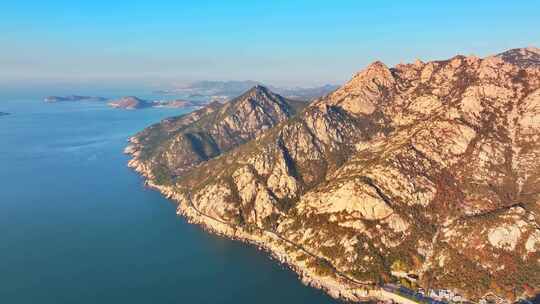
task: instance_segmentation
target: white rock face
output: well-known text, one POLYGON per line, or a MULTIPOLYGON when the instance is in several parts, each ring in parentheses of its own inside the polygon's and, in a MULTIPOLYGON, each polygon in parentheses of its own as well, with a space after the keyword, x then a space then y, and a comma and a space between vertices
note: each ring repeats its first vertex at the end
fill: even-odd
POLYGON ((375 62, 369 66, 363 71, 357 74, 345 85, 331 94, 330 98, 333 104, 339 105, 341 107, 351 113, 366 115, 372 114, 376 109, 381 98, 385 93, 385 89, 393 88, 395 81, 391 72, 382 62, 375 62))
POLYGON ((459 156, 465 152, 471 140, 475 137, 476 133, 473 129, 465 125, 459 124, 452 124, 444 121, 442 122, 434 123, 428 128, 419 131, 413 139, 413 145, 419 150, 425 153, 425 154, 441 163, 451 165, 456 163, 459 156), (440 136, 439 134, 444 134, 444 136, 440 136))
POLYGON ((389 217, 384 220, 384 222, 388 223, 390 227, 395 231, 393 232, 404 232, 408 230, 409 226, 410 226, 408 222, 403 219, 403 218, 396 214, 391 214, 389 217))
POLYGON ((230 189, 224 185, 217 184, 207 185, 203 191, 193 198, 193 203, 204 213, 217 218, 224 218, 227 210, 231 207, 228 201, 232 193, 230 189))
POLYGON ((540 230, 537 229, 530 235, 525 244, 525 246, 527 253, 538 252, 536 251, 540 250, 540 230))
POLYGON ((266 188, 257 178, 252 170, 249 167, 245 166, 234 172, 233 177, 243 206, 247 209, 252 209, 252 212, 248 216, 248 220, 257 223, 258 227, 262 227, 263 221, 266 217, 279 212, 275 206, 277 202, 266 189, 266 188))
POLYGON ((345 212, 351 214, 356 214, 364 219, 371 220, 377 220, 382 219, 392 214, 392 210, 379 196, 375 190, 368 186, 363 185, 360 181, 350 181, 341 186, 340 188, 334 191, 320 195, 319 198, 314 198, 314 200, 308 199, 307 204, 317 209, 321 213, 332 213, 345 212))
POLYGON ((540 90, 536 90, 536 91, 532 93, 529 97, 525 99, 521 108, 524 113, 519 122, 520 127, 524 129, 523 131, 529 134, 537 134, 540 127, 540 90))
POLYGON ((281 199, 286 198, 291 198, 296 196, 298 190, 298 186, 295 178, 291 176, 288 168, 285 161, 283 154, 279 154, 279 159, 274 168, 272 173, 267 180, 267 184, 269 188, 277 197, 281 199))
POLYGON ((519 239, 521 235, 520 228, 516 225, 504 225, 490 230, 488 234, 488 239, 490 244, 495 247, 512 251, 514 250, 519 239))
POLYGON ((233 175, 234 180, 237 186, 238 192, 243 204, 245 205, 251 203, 255 199, 257 192, 258 188, 258 184, 255 176, 252 171, 246 165, 237 170, 233 175))

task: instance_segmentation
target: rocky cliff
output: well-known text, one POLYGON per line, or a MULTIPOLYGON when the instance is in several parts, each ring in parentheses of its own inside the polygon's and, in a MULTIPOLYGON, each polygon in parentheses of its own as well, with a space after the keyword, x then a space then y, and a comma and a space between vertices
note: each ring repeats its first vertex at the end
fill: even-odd
POLYGON ((540 145, 540 69, 496 56, 485 58, 457 56, 448 60, 405 64, 390 68, 380 62, 373 63, 336 91, 313 102, 297 114, 280 103, 273 103, 276 120, 253 110, 255 102, 237 105, 248 96, 264 93, 252 90, 239 99, 224 106, 211 105, 190 115, 165 121, 136 134, 126 152, 134 155, 129 165, 148 178, 148 183, 179 203, 178 212, 213 231, 258 244, 277 255, 301 274, 305 281, 343 299, 358 300, 384 282, 399 282, 404 285, 452 289, 474 301, 492 292, 509 300, 540 290, 540 145))

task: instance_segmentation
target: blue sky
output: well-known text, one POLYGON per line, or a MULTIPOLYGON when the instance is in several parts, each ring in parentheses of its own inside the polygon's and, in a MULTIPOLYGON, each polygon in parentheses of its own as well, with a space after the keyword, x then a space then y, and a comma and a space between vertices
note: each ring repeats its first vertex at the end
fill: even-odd
POLYGON ((511 48, 533 45, 540 46, 540 1, 405 1, 293 1, 224 1, 107 1, 103 0, 83 1, 28 1, 2 1, 0 7, 0 81, 99 82, 129 82, 168 86, 175 83, 205 79, 243 80, 249 79, 284 85, 311 85, 342 82, 374 60, 381 60, 389 65, 421 59, 426 60, 447 58, 459 53, 483 56, 511 48))

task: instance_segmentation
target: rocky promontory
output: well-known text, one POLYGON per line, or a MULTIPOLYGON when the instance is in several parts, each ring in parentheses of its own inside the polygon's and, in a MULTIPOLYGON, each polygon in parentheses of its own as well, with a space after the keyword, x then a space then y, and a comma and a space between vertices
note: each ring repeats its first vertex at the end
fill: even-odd
POLYGON ((492 56, 485 58, 459 55, 446 60, 405 64, 389 67, 377 61, 353 76, 350 81, 335 91, 306 105, 298 106, 265 88, 254 88, 233 102, 210 105, 190 114, 165 120, 134 135, 125 151, 133 156, 128 165, 146 177, 147 184, 178 203, 178 213, 211 231, 255 244, 267 250, 298 273, 304 282, 325 290, 334 297, 359 302, 369 297, 386 298, 388 283, 414 289, 445 290, 452 298, 476 302, 494 296, 507 303, 540 293, 540 162, 540 70, 527 56, 492 56))

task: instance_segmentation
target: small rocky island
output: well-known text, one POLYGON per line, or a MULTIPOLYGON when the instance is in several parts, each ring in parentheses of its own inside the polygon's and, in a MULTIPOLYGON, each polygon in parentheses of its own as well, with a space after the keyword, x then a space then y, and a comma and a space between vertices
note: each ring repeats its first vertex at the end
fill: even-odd
POLYGON ((105 101, 108 99, 107 98, 96 96, 88 96, 74 95, 71 95, 67 96, 49 96, 44 98, 44 101, 49 103, 62 102, 67 102, 86 101, 105 101))
POLYGON ((120 98, 116 100, 110 101, 108 104, 110 107, 122 109, 130 109, 128 110, 139 109, 148 108, 154 106, 154 103, 146 100, 144 100, 134 96, 126 96, 120 98))

